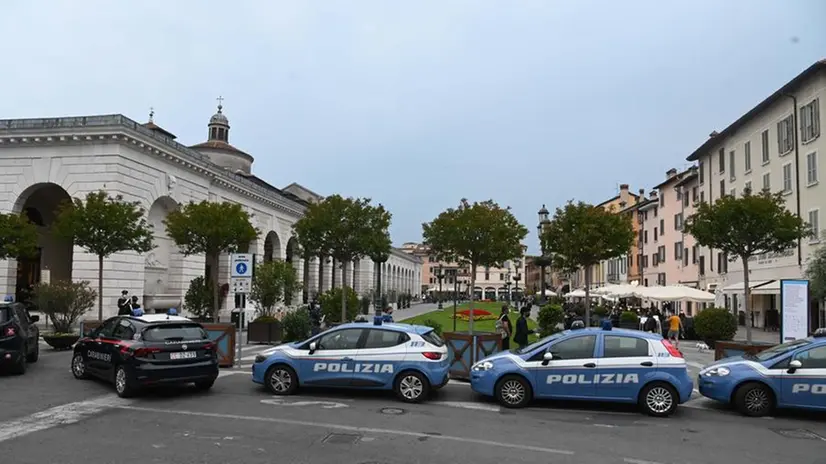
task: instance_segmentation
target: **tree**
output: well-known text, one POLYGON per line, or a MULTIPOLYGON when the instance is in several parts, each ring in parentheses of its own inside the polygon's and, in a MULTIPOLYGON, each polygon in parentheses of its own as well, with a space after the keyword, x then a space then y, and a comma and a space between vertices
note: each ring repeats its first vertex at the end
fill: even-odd
POLYGON ((72 333, 72 327, 81 316, 94 307, 96 296, 95 292, 90 286, 88 281, 74 282, 67 280, 58 280, 51 283, 36 283, 33 293, 33 300, 39 311, 43 312, 51 321, 53 326, 55 335, 63 335, 72 333))
POLYGON ((585 271, 585 325, 590 324, 590 290, 592 275, 592 267, 604 260, 618 257, 628 253, 635 238, 632 222, 629 216, 617 214, 610 209, 581 202, 570 201, 562 208, 557 208, 551 221, 544 226, 541 237, 542 249, 552 258, 554 267, 567 272, 575 272, 581 268, 585 271))
POLYGON ((27 219, 26 215, 10 214, 4 214, 0 213, 0 260, 15 259, 19 257, 32 257, 37 255, 38 249, 38 238, 36 226, 27 219))
MULTIPOLYGON (((701 202, 694 213, 686 220, 684 232, 693 235, 699 245, 721 251, 732 260, 740 257, 743 267, 746 321, 750 320, 751 308, 751 290, 749 284, 749 259, 757 254, 782 252, 794 247, 797 241, 811 233, 808 226, 796 215, 788 210, 785 205, 785 196, 781 191, 775 194, 764 192, 754 195, 747 189, 741 198, 726 194, 713 203, 701 202)), ((750 324, 746 324, 747 343, 752 341, 750 324)))
MULTIPOLYGON (((305 259, 319 258, 319 265, 318 294, 323 293, 323 288, 324 262, 329 254, 329 248, 326 241, 327 233, 329 229, 328 222, 330 219, 326 214, 325 204, 320 203, 312 203, 305 209, 304 216, 293 224, 293 231, 299 246, 301 257, 305 259)), ((309 279, 305 279, 304 285, 309 286, 309 279)))
POLYGON ((814 299, 822 304, 826 299, 826 246, 820 246, 815 252, 808 262, 805 276, 810 282, 810 291, 814 299))
MULTIPOLYGON (((502 267, 505 261, 522 256, 523 250, 521 242, 528 234, 527 228, 520 224, 508 208, 502 208, 492 200, 470 203, 463 198, 457 208, 449 208, 441 213, 431 222, 423 224, 423 242, 437 260, 471 266, 471 293, 475 287, 476 271, 479 266, 490 267, 502 267)), ((473 334, 473 318, 469 319, 469 331, 473 334)), ((471 295, 470 307, 471 315, 473 310, 473 298, 471 295)))
POLYGON ((97 256, 98 260, 98 319, 103 320, 103 260, 114 253, 128 251, 143 253, 150 251, 154 248, 152 227, 145 218, 145 211, 138 202, 126 202, 120 194, 112 198, 104 190, 88 193, 85 200, 77 199, 63 203, 60 208, 53 229, 57 235, 71 241, 76 245, 97 256))
MULTIPOLYGON (((389 229, 391 214, 381 205, 372 206, 370 198, 345 198, 338 195, 333 195, 316 204, 310 206, 304 216, 294 225, 294 231, 299 238, 299 243, 308 243, 311 250, 316 246, 321 246, 322 250, 338 262, 345 270, 347 264, 377 252, 383 246, 389 254, 389 229)), ((342 321, 346 320, 347 312, 347 301, 345 293, 342 293, 342 321)), ((347 273, 343 272, 342 287, 347 286, 347 273)))
POLYGON ((250 298, 258 307, 258 317, 270 318, 274 316, 276 304, 283 301, 287 295, 301 287, 295 268, 289 262, 277 260, 258 264, 254 269, 250 298))
POLYGON ((234 253, 256 239, 260 232, 250 223, 250 216, 238 203, 201 201, 200 203, 191 202, 177 210, 170 212, 164 222, 168 234, 185 256, 205 254, 210 270, 210 277, 213 294, 213 316, 216 320, 219 307, 219 260, 221 253, 234 253))

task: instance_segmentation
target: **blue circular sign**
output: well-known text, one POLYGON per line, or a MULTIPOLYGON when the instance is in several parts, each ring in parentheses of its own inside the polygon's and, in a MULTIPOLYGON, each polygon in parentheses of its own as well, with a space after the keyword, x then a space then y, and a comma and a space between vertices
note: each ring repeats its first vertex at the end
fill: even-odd
POLYGON ((246 274, 247 270, 247 265, 244 263, 238 263, 236 266, 236 272, 241 275, 246 274))

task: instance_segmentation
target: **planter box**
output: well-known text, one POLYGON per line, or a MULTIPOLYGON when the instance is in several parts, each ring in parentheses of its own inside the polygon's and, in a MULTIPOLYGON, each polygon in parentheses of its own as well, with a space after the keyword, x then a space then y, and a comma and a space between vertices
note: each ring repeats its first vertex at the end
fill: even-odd
POLYGON ((499 334, 487 332, 475 333, 471 334, 467 332, 446 332, 442 334, 448 348, 448 354, 450 361, 450 377, 454 379, 470 380, 470 370, 473 364, 486 357, 501 351, 502 338, 499 334))
POLYGON ((750 344, 743 340, 739 341, 715 341, 712 343, 706 342, 709 346, 714 348, 715 352, 715 361, 734 356, 741 356, 745 354, 756 354, 777 345, 776 343, 754 342, 750 344))
POLYGON ((277 321, 270 322, 250 322, 247 327, 248 333, 247 343, 261 343, 270 344, 279 343, 283 337, 283 331, 281 322, 277 321))
POLYGON ((54 335, 43 335, 42 337, 45 342, 55 350, 61 351, 71 349, 75 343, 80 339, 80 335, 76 334, 70 335, 62 335, 58 336, 54 335))

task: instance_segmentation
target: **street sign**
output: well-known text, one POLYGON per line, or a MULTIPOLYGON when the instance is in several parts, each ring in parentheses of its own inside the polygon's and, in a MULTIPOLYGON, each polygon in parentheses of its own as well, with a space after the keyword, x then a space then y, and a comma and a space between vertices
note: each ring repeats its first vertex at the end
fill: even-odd
POLYGON ((247 294, 251 292, 251 278, 241 277, 242 278, 233 277, 231 279, 232 289, 234 293, 247 294))
POLYGON ((231 255, 231 278, 252 278, 253 270, 253 255, 248 253, 237 253, 231 255))

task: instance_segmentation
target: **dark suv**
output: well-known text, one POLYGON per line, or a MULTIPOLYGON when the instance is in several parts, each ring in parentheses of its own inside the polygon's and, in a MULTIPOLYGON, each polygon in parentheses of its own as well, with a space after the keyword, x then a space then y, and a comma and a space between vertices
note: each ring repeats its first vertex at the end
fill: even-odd
POLYGON ((39 330, 35 323, 39 320, 39 316, 30 316, 24 304, 11 302, 1 302, 0 307, 0 368, 10 368, 14 374, 24 374, 28 363, 35 363, 39 357, 39 330))

